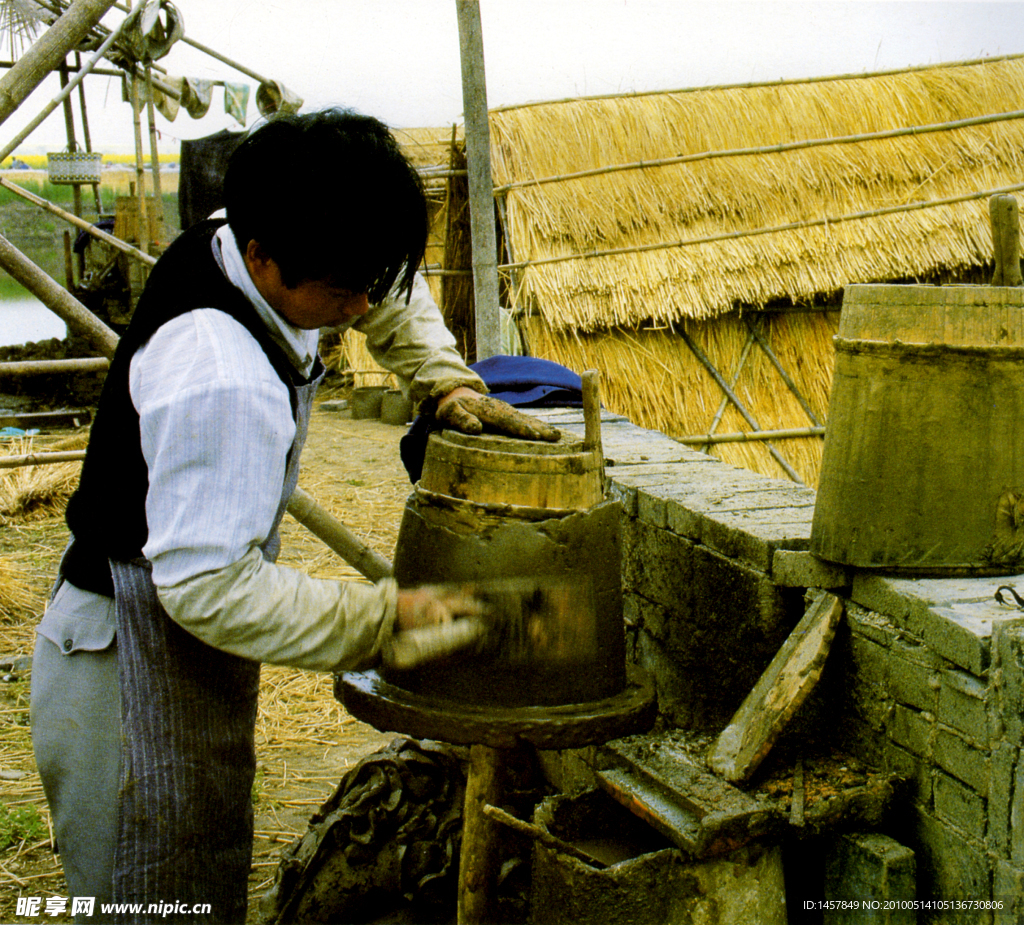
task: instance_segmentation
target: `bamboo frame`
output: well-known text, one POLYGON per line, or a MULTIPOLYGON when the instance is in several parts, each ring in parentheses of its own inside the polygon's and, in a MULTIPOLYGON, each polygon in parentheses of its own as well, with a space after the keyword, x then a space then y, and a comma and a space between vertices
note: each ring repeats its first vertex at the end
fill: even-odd
POLYGON ((954 130, 1007 121, 1024 119, 1024 109, 1015 111, 941 123, 936 123, 880 132, 820 138, 760 147, 706 151, 693 154, 613 165, 565 174, 518 181, 495 187, 496 196, 513 190, 634 170, 641 170, 730 157, 761 156, 835 145, 858 144, 868 141, 885 140, 954 130))
POLYGON ((672 438, 677 442, 688 445, 714 444, 799 438, 813 436, 824 436, 826 429, 823 425, 806 428, 797 428, 770 430, 759 430, 752 432, 738 432, 726 434, 699 434, 672 438))
POLYGON ((728 232, 696 238, 548 257, 527 261, 499 265, 499 269, 510 270, 595 258, 640 253, 673 248, 713 243, 817 227, 827 227, 836 224, 916 211, 983 199, 1024 190, 1024 183, 994 189, 984 190, 958 196, 923 201, 844 215, 788 223, 781 225, 734 232, 728 232))
MULTIPOLYGON (((937 65, 929 64, 862 73, 853 73, 816 77, 782 79, 775 81, 763 81, 712 85, 671 90, 656 90, 627 93, 606 94, 529 102, 521 104, 510 104, 493 108, 492 113, 583 101, 610 100, 672 94, 700 93, 713 91, 770 87, 781 87, 849 80, 854 80, 924 71, 934 69, 937 65)), ((1024 53, 963 60, 942 65, 946 67, 962 67, 1024 59, 1024 53)))
MULTIPOLYGON (((679 335, 696 357, 712 376, 718 385, 754 431, 761 431, 760 426, 754 417, 745 407, 729 386, 711 361, 684 330, 679 330, 679 335)), ((768 449, 772 456, 779 464, 793 481, 803 485, 803 481, 792 466, 775 447, 769 445, 768 449)))
POLYGON ((144 253, 126 242, 98 228, 84 220, 10 181, 0 176, 0 186, 54 215, 70 223, 101 241, 116 248, 130 257, 150 266, 155 264, 156 258, 144 253))

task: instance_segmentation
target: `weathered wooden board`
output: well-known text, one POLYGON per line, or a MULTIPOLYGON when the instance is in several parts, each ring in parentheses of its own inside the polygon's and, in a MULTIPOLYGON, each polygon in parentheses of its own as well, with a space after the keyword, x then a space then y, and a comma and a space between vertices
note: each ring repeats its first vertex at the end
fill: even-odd
POLYGON ((600 749, 602 757, 612 766, 594 772, 599 785, 616 800, 692 856, 698 858, 724 854, 754 840, 772 836, 784 827, 785 819, 778 803, 750 796, 709 771, 703 759, 672 741, 673 737, 686 735, 677 730, 668 736, 646 735, 608 743, 600 749), (647 742, 647 747, 637 746, 636 742, 647 742))
POLYGON ((732 784, 747 781, 768 753, 780 734, 819 679, 843 609, 840 599, 822 590, 808 606, 806 612, 730 722, 709 751, 708 765, 732 784))

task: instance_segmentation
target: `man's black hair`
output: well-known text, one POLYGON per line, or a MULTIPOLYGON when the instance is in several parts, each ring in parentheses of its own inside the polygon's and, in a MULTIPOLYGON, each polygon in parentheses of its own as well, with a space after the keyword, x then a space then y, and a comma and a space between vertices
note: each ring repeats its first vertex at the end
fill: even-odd
POLYGON ((398 292, 410 293, 414 275, 424 255, 428 226, 428 215, 422 182, 386 126, 375 118, 344 109, 334 108, 307 114, 277 116, 242 142, 232 155, 225 177, 224 194, 228 222, 243 254, 250 240, 256 240, 278 265, 284 284, 290 288, 307 279, 328 281, 341 288, 368 295, 370 303, 380 302, 399 283, 398 292))

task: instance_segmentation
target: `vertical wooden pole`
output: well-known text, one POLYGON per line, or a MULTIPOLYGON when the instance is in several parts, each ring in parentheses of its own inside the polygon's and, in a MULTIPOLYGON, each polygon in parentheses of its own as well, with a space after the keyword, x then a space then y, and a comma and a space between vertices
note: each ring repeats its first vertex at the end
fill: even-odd
POLYGON ((496 237, 493 189, 490 160, 490 146, 482 33, 478 0, 456 0, 460 41, 461 66, 470 202, 476 332, 476 361, 501 353, 496 237))
POLYGON ((501 799, 501 787, 505 756, 500 749, 480 744, 471 746, 463 818, 463 826, 460 859, 457 913, 457 925, 479 925, 491 921, 494 910, 499 858, 497 851, 497 824, 484 813, 483 808, 486 804, 497 805, 501 799))
POLYGON ((151 66, 147 64, 146 69, 146 81, 148 94, 147 105, 147 116, 149 132, 153 191, 156 207, 156 214, 158 221, 162 223, 163 217, 163 207, 157 137, 157 131, 155 119, 155 105, 153 99, 153 83, 151 66))
MULTIPOLYGON (((144 253, 149 254, 149 248, 150 240, 147 201, 144 178, 143 148, 139 94, 139 79, 137 73, 133 71, 131 77, 131 103, 133 112, 135 144, 136 180, 138 204, 138 247, 144 253)), ((148 274, 143 268, 141 272, 143 282, 148 274)))
MULTIPOLYGON (((64 96, 63 107, 65 119, 67 145, 69 153, 77 150, 77 142, 72 105, 70 96, 64 96)), ((76 216, 81 217, 83 213, 82 206, 81 185, 76 182, 73 186, 73 211, 76 216)), ((69 82, 68 71, 66 63, 62 62, 59 68, 59 78, 62 91, 67 89, 69 82)))
MULTIPOLYGON (((92 152, 91 138, 87 112, 84 80, 78 87, 80 108, 83 132, 83 143, 87 152, 92 152)), ((102 203, 99 190, 99 183, 91 184, 94 198, 97 217, 102 216, 102 203)), ((81 72, 82 64, 80 53, 76 51, 75 56, 77 70, 81 72)))

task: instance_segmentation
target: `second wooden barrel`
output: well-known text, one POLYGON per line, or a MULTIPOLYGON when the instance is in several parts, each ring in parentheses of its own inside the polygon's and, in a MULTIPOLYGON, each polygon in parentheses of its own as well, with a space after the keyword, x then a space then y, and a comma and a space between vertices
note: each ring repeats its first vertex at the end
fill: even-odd
POLYGON ((1017 450, 1024 421, 1024 289, 1012 287, 861 285, 846 287, 836 349, 836 361, 810 547, 817 556, 840 564, 917 574, 1009 574, 1024 570, 1024 453, 1017 450))

